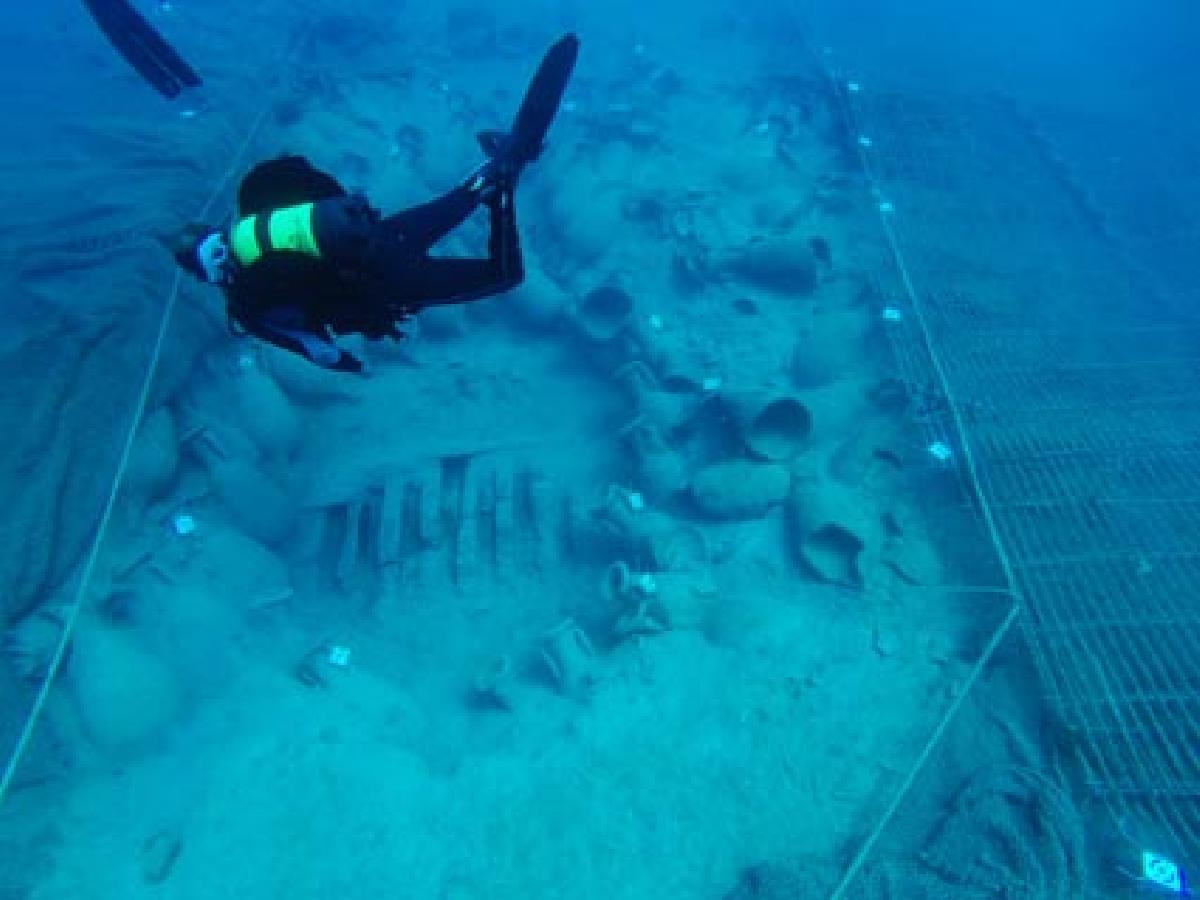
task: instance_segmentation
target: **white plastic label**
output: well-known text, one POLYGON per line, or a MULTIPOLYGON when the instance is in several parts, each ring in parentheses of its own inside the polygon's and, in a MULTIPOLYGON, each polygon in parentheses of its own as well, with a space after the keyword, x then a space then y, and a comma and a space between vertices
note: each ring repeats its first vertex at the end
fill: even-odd
POLYGON ((192 534, 196 529, 196 521, 192 515, 184 513, 179 513, 173 518, 172 523, 175 533, 180 536, 186 536, 192 534))
POLYGON ((928 446, 928 452, 939 462, 946 462, 950 460, 953 454, 952 449, 945 443, 941 441, 935 441, 928 446))
POLYGON ((631 510, 636 511, 641 511, 645 506, 644 499, 640 493, 635 491, 630 491, 627 498, 631 510))
POLYGON ((328 660, 331 665, 344 668, 349 665, 351 652, 349 648, 341 645, 330 646, 328 660))
POLYGON ((888 306, 883 309, 882 313, 882 317, 885 321, 892 322, 898 322, 902 321, 903 317, 902 311, 898 308, 893 306, 888 306))
POLYGON ((653 595, 657 592, 657 583, 652 573, 647 572, 640 573, 636 581, 636 585, 644 594, 653 595))
POLYGON ((1182 870, 1173 862, 1167 858, 1151 851, 1142 851, 1142 874, 1146 880, 1158 886, 1178 894, 1183 894, 1185 885, 1182 870))

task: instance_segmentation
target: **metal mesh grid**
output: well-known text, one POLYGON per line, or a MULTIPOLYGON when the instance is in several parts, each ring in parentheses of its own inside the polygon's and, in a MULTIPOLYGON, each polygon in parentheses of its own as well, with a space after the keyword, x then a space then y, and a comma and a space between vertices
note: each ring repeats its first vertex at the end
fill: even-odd
MULTIPOLYGON (((1038 666, 1047 697, 1076 741, 1087 784, 1115 815, 1134 812, 1154 819, 1188 847, 1200 836, 1200 607, 1200 322, 1186 279, 1180 255, 1161 273, 1155 259, 1200 238, 1200 207, 1142 190, 1164 180, 1127 178, 1090 187, 1104 172, 1074 165, 1072 152, 1111 132, 1106 123, 1031 115, 1009 101, 956 96, 917 96, 844 89, 852 136, 870 136, 863 157, 873 184, 896 211, 888 221, 902 256, 922 333, 900 326, 892 331, 910 384, 934 380, 916 346, 925 341, 934 348, 976 462, 978 486, 1024 602, 1023 631, 1038 666)), ((953 434, 949 420, 935 426, 953 434)))

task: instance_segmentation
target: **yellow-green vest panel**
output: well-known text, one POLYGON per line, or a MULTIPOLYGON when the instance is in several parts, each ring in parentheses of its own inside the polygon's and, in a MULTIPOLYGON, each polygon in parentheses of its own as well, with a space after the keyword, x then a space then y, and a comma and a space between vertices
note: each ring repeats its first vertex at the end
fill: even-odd
POLYGON ((240 265, 248 266, 259 260, 265 252, 272 251, 297 252, 320 258, 321 254, 313 229, 314 203, 310 202, 261 214, 245 217, 237 221, 231 230, 230 244, 234 255, 240 265), (267 216, 264 224, 262 216, 267 216))

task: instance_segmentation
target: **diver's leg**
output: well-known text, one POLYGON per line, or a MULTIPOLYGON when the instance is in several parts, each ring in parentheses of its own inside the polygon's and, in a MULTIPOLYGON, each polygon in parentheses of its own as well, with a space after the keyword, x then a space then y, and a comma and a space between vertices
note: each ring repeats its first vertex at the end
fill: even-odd
POLYGON ((498 190, 485 200, 490 216, 490 224, 488 248, 489 259, 497 269, 506 286, 503 291, 516 286, 524 280, 524 266, 516 217, 513 188, 509 186, 498 190))
POLYGON ((487 197, 495 198, 511 189, 524 166, 536 159, 542 151, 547 132, 557 114, 578 56, 579 42, 575 35, 569 34, 559 39, 545 54, 527 89, 508 133, 484 132, 480 137, 489 159, 466 179, 462 185, 433 201, 389 216, 381 222, 382 234, 400 239, 407 250, 422 254, 462 222, 487 197))
POLYGON ((403 304, 398 311, 400 315, 410 315, 427 307, 468 303, 496 295, 516 285, 501 278, 489 259, 425 258, 413 272, 416 298, 403 304))
POLYGON ((379 225, 380 233, 384 237, 382 252, 389 252, 396 249, 395 243, 400 242, 402 252, 418 255, 426 253, 431 247, 462 223, 479 205, 481 198, 480 191, 471 184, 458 187, 429 202, 403 210, 383 219, 379 225))
POLYGON ((469 302, 503 292, 516 286, 523 280, 524 271, 511 189, 497 191, 485 201, 490 213, 489 253, 487 259, 422 258, 408 261, 394 281, 404 299, 395 306, 399 314, 411 313, 425 307, 469 302))

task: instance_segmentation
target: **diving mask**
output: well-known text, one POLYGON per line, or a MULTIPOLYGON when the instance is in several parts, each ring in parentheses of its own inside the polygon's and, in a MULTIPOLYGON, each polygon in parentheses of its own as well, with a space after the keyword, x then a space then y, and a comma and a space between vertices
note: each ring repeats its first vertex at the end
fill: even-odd
POLYGON ((208 283, 221 285, 228 284, 232 277, 234 266, 228 245, 222 232, 207 228, 195 235, 192 241, 176 251, 175 257, 179 265, 197 278, 208 283))
POLYGON ((230 251, 221 232, 213 232, 197 243, 194 253, 201 277, 206 281, 213 284, 224 284, 231 278, 232 270, 230 251))

